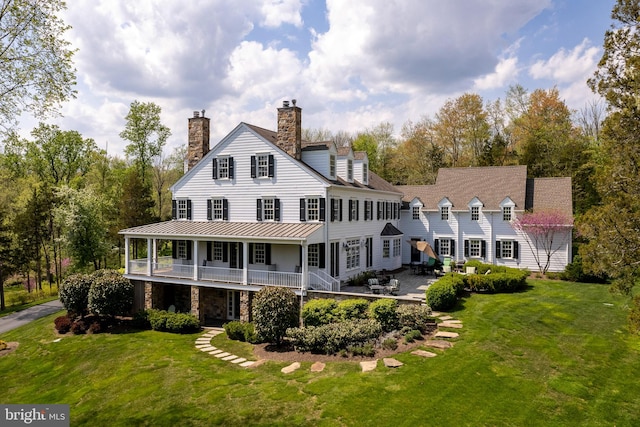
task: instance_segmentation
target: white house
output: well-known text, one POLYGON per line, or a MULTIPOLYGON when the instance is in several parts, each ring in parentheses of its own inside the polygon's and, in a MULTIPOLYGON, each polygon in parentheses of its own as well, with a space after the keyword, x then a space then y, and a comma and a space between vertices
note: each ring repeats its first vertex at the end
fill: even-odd
MULTIPOLYGON (((403 263, 422 262, 424 254, 413 248, 407 241, 422 240, 430 243, 440 258, 449 257, 459 263, 474 259, 491 264, 538 270, 535 256, 543 260, 547 257, 544 248, 535 246, 527 235, 516 231, 512 226, 512 221, 527 211, 556 210, 568 217, 572 216, 571 178, 544 178, 528 179, 526 166, 507 166, 503 167, 475 167, 439 169, 435 185, 399 186, 395 187, 403 192, 406 209, 402 210, 400 226, 406 237, 403 249, 403 263)), ((571 226, 567 225, 554 238, 551 261, 549 271, 562 271, 571 260, 571 226)))
POLYGON ((308 290, 339 291, 341 282, 369 270, 394 270, 401 267, 403 235, 399 228, 402 194, 390 184, 369 170, 367 154, 335 146, 332 142, 306 143, 301 142, 301 109, 285 100, 282 108, 278 108, 278 132, 241 123, 209 151, 209 119, 196 112, 189 122, 188 172, 172 186, 173 220, 121 230, 126 242, 125 276, 136 283, 138 306, 166 308, 173 304, 179 311, 191 311, 202 320, 248 318, 252 294, 266 285, 289 287, 299 294, 308 290), (131 260, 129 249, 134 238, 148 248, 146 258, 131 260), (162 249, 171 246, 171 255, 161 256, 162 249))
MULTIPOLYGON (((341 283, 366 271, 397 270, 404 264, 423 261, 424 254, 413 249, 408 240, 425 240, 432 244, 441 258, 450 257, 458 261, 479 259, 485 262, 516 267, 536 268, 525 241, 511 227, 510 220, 532 208, 559 207, 571 215, 571 183, 569 178, 556 178, 528 180, 525 166, 504 167, 441 169, 435 185, 395 187, 369 170, 367 155, 329 142, 313 143, 301 141, 301 108, 287 101, 278 110, 277 133, 242 122, 210 150, 209 143, 210 119, 196 112, 189 120, 188 172, 172 186, 172 220, 122 230, 125 240, 125 276, 135 283, 137 307, 166 308, 172 305, 179 311, 189 311, 205 322, 216 319, 249 319, 252 295, 266 285, 289 287, 302 296, 310 290, 322 292, 340 292, 341 283), (135 241, 138 252, 146 254, 136 260, 129 249, 135 241)), ((551 270, 561 270, 570 261, 571 235, 568 228, 568 237, 554 255, 551 270)))

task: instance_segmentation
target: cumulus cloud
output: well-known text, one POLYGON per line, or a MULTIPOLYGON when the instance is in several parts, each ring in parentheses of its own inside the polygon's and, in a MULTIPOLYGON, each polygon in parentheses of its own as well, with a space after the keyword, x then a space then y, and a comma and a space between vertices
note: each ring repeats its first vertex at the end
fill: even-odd
POLYGON ((268 27, 278 27, 285 23, 291 24, 297 27, 301 27, 303 23, 301 14, 302 4, 300 0, 268 0, 262 5, 261 9, 264 16, 261 25, 268 27))
POLYGON ((597 65, 600 49, 592 46, 588 39, 584 39, 581 43, 569 51, 561 49, 553 55, 548 60, 538 60, 530 67, 529 74, 535 79, 551 79, 561 83, 574 82, 583 78, 587 75, 591 74, 597 65))

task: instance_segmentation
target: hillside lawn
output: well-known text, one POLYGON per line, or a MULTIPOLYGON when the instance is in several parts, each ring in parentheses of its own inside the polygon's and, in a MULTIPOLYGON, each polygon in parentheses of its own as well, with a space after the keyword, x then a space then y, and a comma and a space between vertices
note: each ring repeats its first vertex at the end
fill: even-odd
MULTIPOLYGON (((363 374, 357 361, 328 363, 323 373, 310 373, 310 363, 304 363, 299 371, 286 375, 279 371, 287 362, 267 362, 255 368, 243 368, 194 349, 194 340, 202 334, 180 335, 150 331, 63 337, 59 343, 53 325, 53 315, 3 335, 0 339, 20 342, 17 351, 0 358, 0 403, 66 403, 71 405, 71 425, 150 426, 178 425, 182 426, 305 425, 313 426, 354 425, 434 426, 525 425, 556 426, 637 425, 640 414, 640 380, 640 337, 629 335, 626 328, 628 298, 610 294, 608 286, 532 280, 527 290, 516 294, 468 295, 451 314, 465 324, 452 349, 436 350, 438 357, 426 359, 408 353, 396 355, 405 365, 396 369, 385 368, 380 360, 377 370, 363 374)), ((251 345, 234 342, 230 350, 239 355, 251 355, 251 345)), ((216 337, 216 345, 224 349, 226 337, 216 337)))

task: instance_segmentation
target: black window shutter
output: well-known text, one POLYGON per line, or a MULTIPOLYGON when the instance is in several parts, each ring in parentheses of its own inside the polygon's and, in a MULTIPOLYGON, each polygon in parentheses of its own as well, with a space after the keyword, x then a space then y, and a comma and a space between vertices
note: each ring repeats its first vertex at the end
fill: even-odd
POLYGON ((348 218, 349 221, 352 221, 353 219, 352 208, 353 210, 353 200, 349 200, 348 209, 349 213, 348 218))
POLYGON ((324 198, 320 198, 319 202, 320 206, 319 217, 320 215, 320 221, 325 221, 326 217, 325 215, 326 207, 326 199, 324 198))
POLYGON ((229 215, 228 200, 227 199, 223 199, 223 220, 225 220, 225 221, 229 219, 228 217, 229 215))
POLYGON ((206 257, 207 261, 212 261, 212 243, 211 241, 207 241, 207 249, 206 247, 207 252, 206 257))
POLYGON ((172 200, 172 219, 176 219, 177 215, 177 202, 176 200, 172 200))
POLYGON ((256 178, 257 174, 256 173, 256 156, 251 156, 251 176, 252 178, 256 178))
POLYGON ((319 264, 319 268, 325 268, 326 261, 325 260, 325 245, 326 244, 322 243, 318 245, 319 264))
POLYGON ((280 221, 280 201, 277 197, 275 200, 274 198, 274 217, 275 221, 280 221))
POLYGON ((172 240, 172 258, 175 259, 177 258, 177 251, 178 241, 176 240, 172 240))
POLYGON ((265 264, 267 265, 271 265, 271 245, 270 243, 266 243, 265 246, 265 264))
POLYGON ((343 220, 343 200, 341 199, 339 199, 339 221, 342 222, 343 220))
POLYGON ((186 249, 187 255, 186 253, 187 258, 185 259, 190 260, 192 259, 192 246, 193 242, 191 241, 186 241, 186 249))
POLYGON ((249 264, 253 264, 253 257, 254 245, 253 243, 249 243, 248 254, 249 252, 249 264))
POLYGON ((469 242, 468 240, 464 240, 464 257, 469 257, 469 242))
POLYGON ((453 257, 455 257, 456 254, 455 249, 455 240, 451 239, 453 240, 450 240, 450 255, 453 257))
POLYGON ((234 161, 233 157, 229 157, 228 159, 228 163, 229 179, 233 179, 234 177, 234 161))
POLYGON ((481 242, 481 257, 486 257, 486 242, 487 241, 483 240, 481 242))
POLYGON ((214 158, 212 162, 212 167, 213 171, 212 173, 212 177, 214 180, 218 178, 218 165, 217 158, 214 158))
POLYGON ((268 176, 270 177, 274 177, 274 157, 273 155, 269 155, 268 158, 268 176))
POLYGON ((306 221, 306 202, 305 198, 300 198, 300 221, 302 222, 306 221))
POLYGON ((501 243, 500 241, 496 241, 495 243, 496 247, 495 256, 496 259, 501 258, 501 243))
POLYGON ((335 212, 336 206, 336 199, 332 198, 331 199, 331 213, 330 217, 332 222, 336 220, 336 216, 335 212))
POLYGON ((435 254, 439 256, 439 239, 435 239, 434 242, 434 248, 435 254))
POLYGON ((513 258, 515 259, 519 259, 519 242, 515 241, 513 243, 513 258))
POLYGON ((379 200, 377 203, 377 220, 380 220, 381 218, 381 203, 379 200))
POLYGON ((256 217, 257 221, 262 221, 262 201, 261 199, 257 199, 256 202, 257 202, 256 207, 256 217))
POLYGON ((212 201, 213 200, 209 199, 207 201, 207 218, 208 220, 212 220, 212 201))
POLYGON ((359 211, 359 200, 357 200, 355 201, 356 205, 356 216, 355 220, 358 221, 359 221, 360 216, 359 213, 360 209, 359 211))
POLYGON ((190 220, 192 219, 192 205, 191 200, 187 200, 187 219, 190 220))
POLYGON ((230 242, 222 242, 223 262, 228 262, 229 243, 230 242))

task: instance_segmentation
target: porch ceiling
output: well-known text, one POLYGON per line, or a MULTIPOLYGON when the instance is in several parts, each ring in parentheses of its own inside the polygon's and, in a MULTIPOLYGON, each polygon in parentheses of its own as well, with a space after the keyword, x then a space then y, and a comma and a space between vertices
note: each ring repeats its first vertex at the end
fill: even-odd
POLYGON ((291 241, 316 240, 316 234, 321 235, 324 223, 286 223, 264 222, 247 223, 243 222, 187 221, 173 220, 120 230, 119 234, 132 237, 142 237, 172 239, 215 238, 233 240, 276 240, 291 241))

